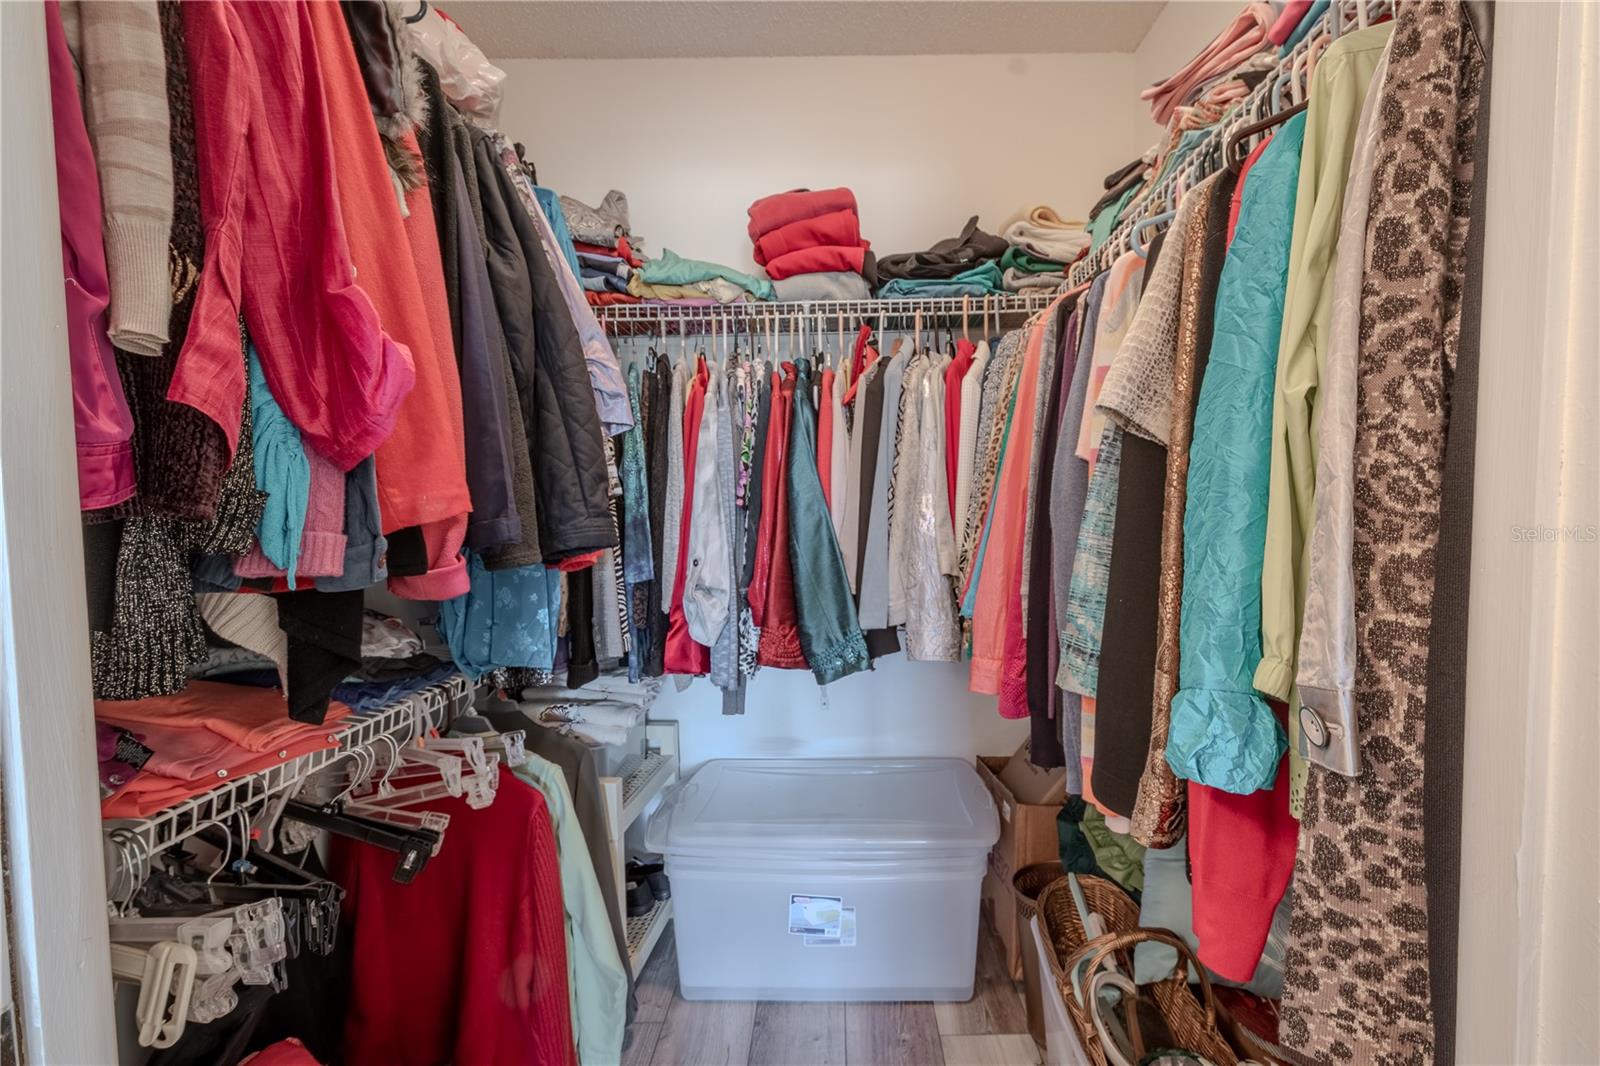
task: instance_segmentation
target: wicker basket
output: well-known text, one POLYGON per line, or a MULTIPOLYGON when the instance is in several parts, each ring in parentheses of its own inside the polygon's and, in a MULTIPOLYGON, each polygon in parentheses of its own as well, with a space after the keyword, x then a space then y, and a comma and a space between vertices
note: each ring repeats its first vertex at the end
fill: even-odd
POLYGON ((1036 901, 1046 887, 1055 881, 1065 878, 1066 872, 1058 860, 1026 865, 1013 874, 1012 886, 1019 929, 1026 931, 1036 910, 1036 901))
POLYGON ((1031 933, 1031 923, 1036 910, 1036 899, 1049 884, 1067 875, 1059 860, 1025 865, 1012 876, 1012 887, 1015 915, 1015 927, 1013 934, 1021 947, 1020 960, 1025 1004, 1029 1034, 1042 1049, 1045 1045, 1046 1023, 1043 995, 1054 994, 1054 983, 1049 974, 1045 973, 1031 933))
POLYGON ((1172 1034, 1181 1046, 1200 1053, 1217 1066, 1237 1066, 1241 1058, 1220 1031, 1217 1006, 1204 967, 1194 964, 1201 981, 1199 1000, 1187 985, 1187 963, 1196 961, 1184 940, 1166 930, 1138 928, 1138 908, 1118 886, 1102 879, 1082 875, 1077 879, 1089 909, 1105 919, 1106 933, 1088 940, 1073 900, 1070 881, 1064 878, 1049 885, 1038 899, 1038 913, 1053 950, 1050 964, 1056 986, 1086 1052, 1100 1066, 1110 1065, 1091 1012, 1077 1001, 1070 975, 1084 962, 1079 982, 1086 988, 1090 977, 1114 959, 1124 974, 1133 974, 1133 949, 1138 943, 1154 940, 1176 947, 1180 961, 1169 978, 1143 986, 1142 992, 1153 1000, 1172 1034))

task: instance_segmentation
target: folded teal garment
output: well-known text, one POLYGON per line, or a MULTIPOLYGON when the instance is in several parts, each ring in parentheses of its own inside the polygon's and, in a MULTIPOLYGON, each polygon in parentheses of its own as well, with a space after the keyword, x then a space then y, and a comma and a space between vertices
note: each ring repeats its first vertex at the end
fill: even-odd
POLYGON ((981 263, 948 279, 893 279, 879 290, 880 298, 915 297, 937 297, 982 295, 1003 291, 1003 276, 998 261, 986 260, 981 263))
POLYGON ((771 281, 763 276, 759 277, 743 273, 718 264, 682 258, 669 249, 663 251, 661 256, 645 262, 637 271, 643 281, 657 285, 688 285, 714 278, 721 278, 740 286, 761 300, 773 300, 775 295, 771 281))
POLYGON ((1002 270, 1015 269, 1024 273, 1035 274, 1060 273, 1066 265, 1062 262, 1033 255, 1020 247, 1012 246, 1001 257, 999 265, 1002 270))
POLYGON ((256 531, 263 554, 275 566, 286 571, 292 589, 309 502, 310 471, 300 432, 282 410, 270 391, 255 347, 252 342, 247 345, 249 399, 251 406, 253 463, 257 487, 267 495, 256 531))
POLYGON ((1091 218, 1086 229, 1091 238, 1091 253, 1098 251, 1113 231, 1125 207, 1135 194, 1143 187, 1143 183, 1133 183, 1114 201, 1091 218))

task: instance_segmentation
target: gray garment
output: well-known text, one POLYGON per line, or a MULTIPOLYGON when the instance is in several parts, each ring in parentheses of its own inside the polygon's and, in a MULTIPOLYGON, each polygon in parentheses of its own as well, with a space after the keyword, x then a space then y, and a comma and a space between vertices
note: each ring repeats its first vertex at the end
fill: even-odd
POLYGON ((904 500, 911 495, 912 472, 917 466, 915 455, 920 389, 923 378, 930 372, 931 356, 925 349, 909 356, 901 377, 898 409, 894 411, 895 423, 894 448, 887 502, 888 542, 888 626, 902 627, 907 621, 906 591, 903 579, 906 571, 904 559, 911 508, 904 506, 904 500), (896 510, 897 497, 903 505, 896 510))
POLYGON ((1068 279, 1064 273, 1026 273, 1014 267, 1006 270, 1003 275, 1002 286, 1006 291, 1017 293, 1038 290, 1054 291, 1064 286, 1068 279))
POLYGON ((591 596, 593 611, 593 627, 596 657, 603 665, 626 656, 622 632, 622 621, 617 593, 617 566, 616 549, 605 549, 592 568, 591 596))
POLYGON ((459 160, 452 154, 448 161, 454 171, 455 244, 457 263, 451 265, 457 280, 460 327, 457 351, 466 439, 466 472, 472 508, 464 544, 476 549, 516 544, 522 539, 522 525, 513 488, 512 440, 507 423, 513 416, 507 400, 508 387, 515 394, 503 367, 503 341, 484 251, 467 198, 460 192, 468 182, 459 160))
POLYGON ((735 504, 737 469, 733 440, 734 421, 740 417, 738 390, 735 378, 724 371, 719 398, 721 408, 715 423, 715 442, 718 478, 721 483, 719 502, 724 534, 720 547, 727 553, 722 569, 731 577, 727 584, 727 611, 725 623, 711 647, 709 676, 713 684, 724 691, 736 687, 738 682, 739 588, 738 575, 737 528, 735 504))
POLYGON ((625 194, 617 190, 610 190, 596 209, 568 196, 560 196, 559 200, 571 237, 578 242, 608 247, 614 246, 617 237, 630 233, 628 204, 625 194))
MULTIPOLYGON (((1104 289, 1104 273, 1090 290, 1071 386, 1063 413, 1055 456, 1051 496, 1052 558, 1055 610, 1058 626, 1069 617, 1068 603, 1077 544, 1088 487, 1088 464, 1076 455, 1077 431, 1084 415, 1099 302, 1104 289)), ((1066 790, 1075 795, 1082 794, 1081 696, 1066 689, 1062 705, 1063 750, 1066 758, 1066 790)))
POLYGON ((879 369, 879 363, 875 361, 863 370, 860 379, 856 382, 853 403, 854 426, 849 439, 847 466, 847 491, 844 502, 844 516, 839 538, 848 580, 853 593, 857 593, 863 517, 861 489, 867 484, 862 473, 865 440, 864 426, 868 392, 879 369))
POLYGON ((855 272, 817 272, 797 275, 772 282, 776 299, 780 301, 821 300, 846 300, 865 299, 870 297, 870 290, 864 278, 855 272))
MULTIPOLYGON (((506 413, 507 451, 511 465, 511 486, 513 503, 520 527, 520 536, 516 543, 487 548, 482 553, 486 570, 495 571, 536 564, 542 561, 538 532, 536 492, 533 480, 532 462, 507 340, 497 310, 486 308, 485 326, 491 351, 495 353, 502 378, 506 413)), ((461 168, 468 201, 471 207, 480 249, 487 240, 481 196, 470 135, 464 123, 454 109, 446 108, 445 119, 451 133, 453 149, 461 168)))
POLYGON ((889 555, 889 494, 898 420, 892 415, 899 410, 903 377, 908 357, 902 353, 894 358, 884 371, 884 400, 872 495, 869 507, 866 546, 860 564, 859 619, 862 630, 881 629, 888 627, 889 592, 888 581, 889 555))
POLYGON ((317 590, 323 592, 335 592, 366 588, 386 579, 386 539, 382 534, 375 476, 375 460, 370 455, 346 474, 344 527, 346 543, 342 573, 337 576, 317 577, 314 582, 317 590))

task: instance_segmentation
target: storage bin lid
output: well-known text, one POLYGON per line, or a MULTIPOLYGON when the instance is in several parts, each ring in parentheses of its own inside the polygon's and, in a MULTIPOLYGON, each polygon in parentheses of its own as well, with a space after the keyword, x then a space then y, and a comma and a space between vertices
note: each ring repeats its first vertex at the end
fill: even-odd
POLYGON ((998 819, 988 792, 971 765, 955 758, 915 759, 791 759, 713 760, 702 766, 651 824, 652 847, 676 855, 718 853, 846 854, 855 857, 978 850, 987 852, 999 835, 998 819))

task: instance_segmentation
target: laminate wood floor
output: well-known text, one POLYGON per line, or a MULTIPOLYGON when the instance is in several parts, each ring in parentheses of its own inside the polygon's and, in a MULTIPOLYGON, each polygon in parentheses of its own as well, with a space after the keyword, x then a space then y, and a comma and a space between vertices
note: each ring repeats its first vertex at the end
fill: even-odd
POLYGON ((623 1066, 1037 1066, 1041 1056, 1027 1031, 1021 987, 1006 975, 1001 945, 987 918, 981 922, 974 998, 965 1003, 840 1003, 690 1002, 679 999, 673 929, 668 929, 637 980, 638 1012, 628 1031, 623 1066))

